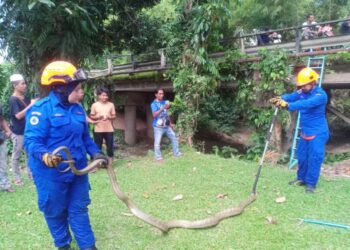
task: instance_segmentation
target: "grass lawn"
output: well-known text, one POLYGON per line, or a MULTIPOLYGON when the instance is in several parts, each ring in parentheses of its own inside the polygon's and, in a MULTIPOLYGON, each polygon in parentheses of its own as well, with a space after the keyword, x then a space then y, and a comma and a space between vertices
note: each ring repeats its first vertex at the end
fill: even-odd
MULTIPOLYGON (((215 228, 200 230, 175 229, 164 235, 157 230, 133 217, 129 216, 130 212, 115 196, 110 186, 108 176, 103 169, 90 175, 92 203, 89 207, 91 223, 97 240, 97 246, 100 250, 115 249, 274 249, 350 249, 350 230, 340 229, 308 224, 299 225, 297 218, 309 218, 345 224, 350 224, 350 179, 325 180, 321 178, 316 194, 305 194, 304 188, 286 185, 288 181, 294 178, 295 173, 284 168, 264 166, 258 188, 258 199, 248 207, 242 215, 224 220, 215 228), (278 223, 270 225, 265 218, 271 215, 278 223), (275 198, 285 195, 286 201, 280 204, 276 203, 275 198)), ((118 161, 114 164, 122 190, 134 199, 136 204, 144 210, 165 220, 178 218, 185 219, 199 219, 236 204, 250 194, 256 169, 258 163, 246 162, 235 159, 225 159, 212 155, 199 154, 191 149, 185 148, 185 156, 176 159, 167 153, 164 165, 155 165, 152 156, 118 161), (183 199, 179 201, 172 200, 177 194, 183 194, 183 199), (226 194, 228 198, 220 199, 215 197, 219 194, 226 194)), ((0 193, 0 249, 41 249, 54 249, 47 227, 36 203, 36 192, 34 186, 26 180, 25 186, 17 188, 15 193, 0 193)))

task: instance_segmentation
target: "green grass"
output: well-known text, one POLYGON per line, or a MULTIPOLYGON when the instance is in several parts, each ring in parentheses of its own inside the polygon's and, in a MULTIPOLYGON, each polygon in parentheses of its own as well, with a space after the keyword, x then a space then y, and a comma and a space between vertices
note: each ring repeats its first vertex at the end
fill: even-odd
MULTIPOLYGON (((130 212, 115 196, 110 187, 108 177, 103 169, 90 175, 92 203, 89 207, 91 223, 97 240, 97 245, 100 250, 113 249, 272 249, 350 249, 350 231, 308 224, 299 225, 296 218, 310 218, 345 224, 350 224, 350 182, 346 179, 326 180, 322 177, 315 195, 307 195, 302 187, 288 186, 287 182, 294 178, 294 172, 278 167, 265 166, 258 187, 258 199, 248 207, 242 215, 224 220, 215 228, 199 230, 174 229, 165 235, 134 217, 126 216, 130 212), (280 196, 286 196, 286 202, 278 205, 274 200, 280 196), (270 215, 277 220, 277 224, 269 224, 265 218, 270 215)), ((122 190, 134 199, 136 204, 144 210, 165 220, 177 218, 188 219, 199 219, 236 204, 250 194, 257 164, 233 159, 225 159, 212 155, 204 155, 185 148, 185 155, 180 158, 174 158, 169 154, 165 154, 165 164, 161 166, 154 163, 152 156, 116 161, 115 167, 122 190), (171 201, 179 193, 185 197, 180 201, 171 201), (227 194, 227 199, 217 199, 216 196, 221 193, 227 194)), ((36 205, 36 194, 34 186, 26 180, 26 185, 16 189, 15 193, 0 193, 1 206, 0 213, 0 249, 54 249, 44 220, 36 205)))

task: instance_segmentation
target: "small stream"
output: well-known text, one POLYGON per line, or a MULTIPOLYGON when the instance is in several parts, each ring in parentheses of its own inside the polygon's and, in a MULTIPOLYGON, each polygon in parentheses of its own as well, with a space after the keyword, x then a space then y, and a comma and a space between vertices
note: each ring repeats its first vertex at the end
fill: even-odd
POLYGON ((197 149, 204 153, 209 154, 215 153, 214 147, 218 147, 222 152, 223 147, 228 147, 232 148, 237 152, 234 154, 244 154, 246 153, 246 149, 244 145, 236 143, 229 143, 219 139, 221 138, 216 138, 209 135, 204 132, 199 132, 195 135, 194 140, 197 149))

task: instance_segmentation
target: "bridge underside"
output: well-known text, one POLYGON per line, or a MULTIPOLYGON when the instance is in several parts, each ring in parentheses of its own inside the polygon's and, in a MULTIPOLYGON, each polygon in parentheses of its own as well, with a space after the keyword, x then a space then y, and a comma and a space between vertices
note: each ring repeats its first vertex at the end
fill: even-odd
POLYGON ((330 74, 326 74, 325 76, 322 84, 323 88, 330 89, 350 89, 350 73, 334 73, 330 74))
MULTIPOLYGON (((113 85, 113 90, 116 92, 152 92, 157 88, 161 87, 167 92, 173 92, 173 86, 170 80, 160 79, 156 81, 153 79, 136 79, 134 80, 117 80, 113 85)), ((331 74, 326 74, 323 83, 323 88, 328 89, 350 89, 350 73, 333 73, 331 74)), ((234 89, 236 84, 234 82, 227 87, 234 89)))

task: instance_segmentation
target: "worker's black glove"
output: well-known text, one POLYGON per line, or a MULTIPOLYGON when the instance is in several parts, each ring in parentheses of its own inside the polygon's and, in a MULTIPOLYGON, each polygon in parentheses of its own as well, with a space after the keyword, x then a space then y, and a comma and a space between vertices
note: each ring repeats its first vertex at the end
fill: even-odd
POLYGON ((93 161, 96 160, 100 159, 103 160, 104 160, 104 161, 103 165, 106 166, 108 165, 109 159, 109 158, 102 153, 96 153, 93 157, 93 161))
POLYGON ((54 155, 50 153, 46 153, 42 155, 42 160, 46 166, 51 167, 49 168, 56 167, 61 163, 63 159, 61 155, 54 155))

